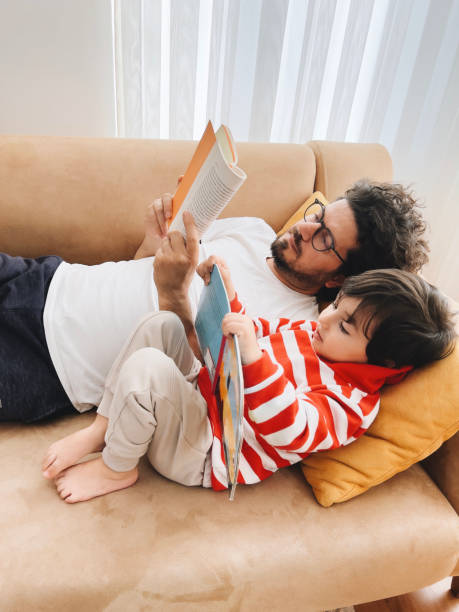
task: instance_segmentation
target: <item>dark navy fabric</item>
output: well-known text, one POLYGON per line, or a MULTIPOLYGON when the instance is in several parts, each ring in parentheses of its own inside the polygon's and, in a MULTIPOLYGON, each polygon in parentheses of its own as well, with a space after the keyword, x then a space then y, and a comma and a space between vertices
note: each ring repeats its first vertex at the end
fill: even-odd
POLYGON ((51 360, 46 341, 43 322, 43 313, 46 297, 51 280, 62 259, 56 256, 49 256, 32 259, 13 257, 0 253, 0 421, 20 421, 29 423, 51 416, 75 411, 60 382, 51 360))

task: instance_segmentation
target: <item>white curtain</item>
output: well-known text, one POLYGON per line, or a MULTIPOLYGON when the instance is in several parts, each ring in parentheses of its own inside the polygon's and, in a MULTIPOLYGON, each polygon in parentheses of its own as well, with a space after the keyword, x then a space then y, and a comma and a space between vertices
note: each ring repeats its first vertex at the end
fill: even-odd
POLYGON ((313 138, 357 142, 380 142, 388 148, 394 162, 394 179, 410 185, 426 206, 425 216, 430 225, 431 261, 423 273, 459 301, 459 205, 459 0, 113 0, 118 135, 130 137, 198 139, 207 120, 228 124, 238 141, 304 142, 313 138))

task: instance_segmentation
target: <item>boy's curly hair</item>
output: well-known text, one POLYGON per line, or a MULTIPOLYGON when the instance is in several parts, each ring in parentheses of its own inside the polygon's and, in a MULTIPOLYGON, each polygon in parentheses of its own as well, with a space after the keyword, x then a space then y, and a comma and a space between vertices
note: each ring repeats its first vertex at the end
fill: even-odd
POLYGON ((338 272, 346 276, 355 275, 367 270, 385 268, 396 268, 413 272, 419 271, 428 260, 429 247, 423 235, 427 226, 418 210, 419 205, 411 192, 400 184, 370 182, 365 179, 357 182, 343 196, 349 203, 354 215, 358 229, 358 247, 348 252, 347 259, 338 272))

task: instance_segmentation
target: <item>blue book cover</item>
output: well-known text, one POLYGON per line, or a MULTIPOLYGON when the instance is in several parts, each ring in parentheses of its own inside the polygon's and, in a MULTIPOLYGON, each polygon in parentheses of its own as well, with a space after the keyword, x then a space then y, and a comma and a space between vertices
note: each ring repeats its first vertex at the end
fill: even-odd
POLYGON ((214 264, 209 285, 205 286, 201 295, 195 325, 204 361, 209 373, 213 392, 216 398, 222 426, 224 450, 230 500, 234 499, 235 491, 239 469, 239 461, 243 435, 242 429, 244 400, 242 367, 238 342, 236 337, 225 338, 222 333, 222 321, 225 315, 230 312, 230 306, 225 287, 218 267, 214 264))

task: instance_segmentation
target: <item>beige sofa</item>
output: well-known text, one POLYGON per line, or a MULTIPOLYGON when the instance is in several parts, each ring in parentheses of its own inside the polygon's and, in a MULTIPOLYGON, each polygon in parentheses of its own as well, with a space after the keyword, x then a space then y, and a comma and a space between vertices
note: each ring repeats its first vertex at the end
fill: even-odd
MULTIPOLYGON (((32 426, 0 424, 1 510, 0 607, 2 611, 96 611, 179 610, 214 611, 241 610, 318 611, 370 601, 412 591, 459 572, 458 491, 459 437, 458 433, 428 460, 429 475, 420 463, 358 497, 326 509, 318 505, 298 466, 283 470, 256 486, 239 488, 232 504, 225 494, 197 488, 188 489, 160 477, 144 462, 136 486, 83 504, 67 505, 56 495, 53 484, 41 478, 40 460, 49 443, 89 423, 93 415, 77 415, 32 426)), ((132 257, 141 238, 144 209, 153 196, 174 188, 177 176, 183 172, 195 145, 185 142, 0 136, 0 250, 26 256, 56 252, 70 261, 89 263, 132 257)), ((224 215, 252 215, 264 217, 276 229, 317 188, 332 200, 361 175, 382 180, 391 179, 391 160, 382 146, 316 142, 308 145, 240 144, 240 163, 250 177, 224 215)))

